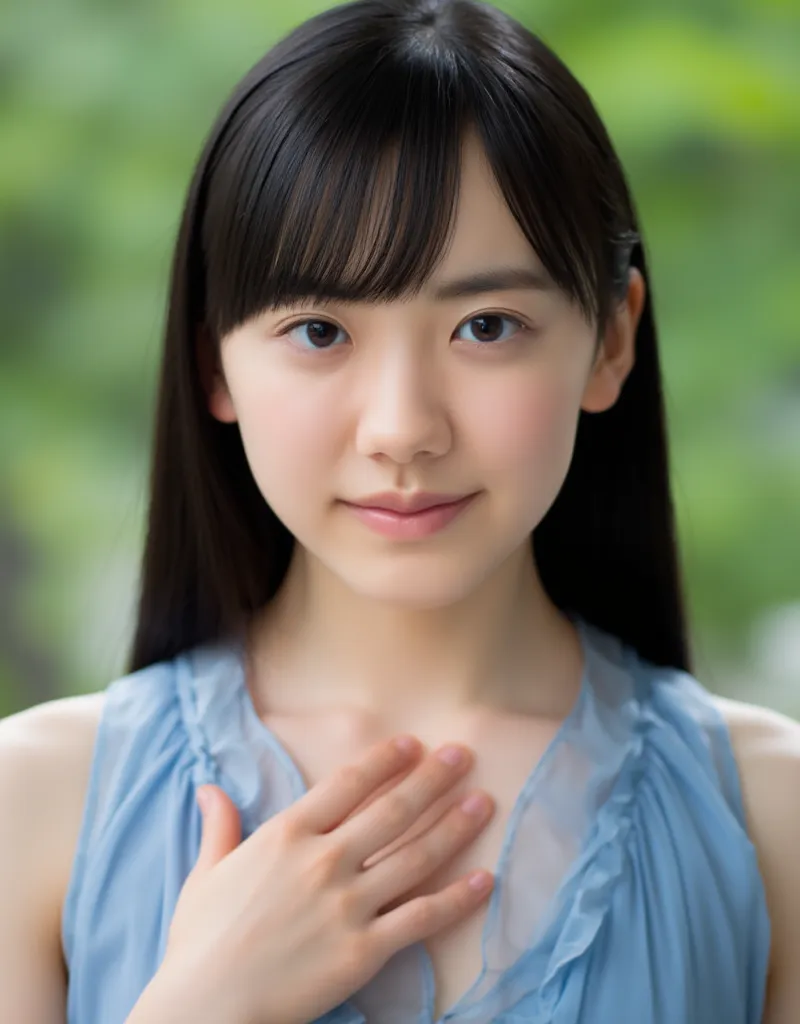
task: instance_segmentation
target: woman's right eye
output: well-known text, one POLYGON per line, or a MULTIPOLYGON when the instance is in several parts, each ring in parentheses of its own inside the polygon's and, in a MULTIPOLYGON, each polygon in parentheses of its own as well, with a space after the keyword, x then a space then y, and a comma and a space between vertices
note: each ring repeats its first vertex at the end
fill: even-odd
POLYGON ((309 319, 291 324, 279 332, 282 335, 292 336, 299 347, 306 351, 324 351, 333 347, 337 331, 346 334, 342 329, 327 321, 315 319, 309 319))

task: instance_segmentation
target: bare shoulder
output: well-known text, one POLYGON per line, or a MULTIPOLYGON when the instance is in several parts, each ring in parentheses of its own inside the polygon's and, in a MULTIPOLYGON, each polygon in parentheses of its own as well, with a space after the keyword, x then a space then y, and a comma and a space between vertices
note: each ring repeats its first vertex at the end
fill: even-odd
POLYGON ((27 1021, 31 1024, 65 1024, 68 978, 61 945, 61 912, 78 840, 95 741, 105 693, 94 693, 47 702, 0 720, 0 813, 5 841, 0 844, 0 884, 3 894, 3 912, 0 918, 0 1021, 27 1021))
POLYGON ((0 759, 2 763, 0 778, 8 779, 9 771, 14 777, 17 791, 26 790, 31 796, 31 787, 59 780, 59 798, 62 794, 61 787, 90 768, 95 739, 106 694, 101 692, 61 698, 37 705, 0 720, 0 759))
POLYGON ((796 822, 785 820, 790 809, 800 812, 800 723, 782 713, 760 706, 716 696, 714 700, 728 727, 739 771, 748 823, 753 830, 755 842, 767 852, 781 842, 787 828, 796 828, 800 837, 800 813, 796 822))
POLYGON ((800 723, 784 714, 763 706, 726 698, 715 694, 713 700, 728 724, 734 743, 741 742, 748 744, 762 741, 773 742, 779 738, 786 740, 800 736, 800 723))
POLYGON ((794 861, 794 847, 800 838, 800 723, 783 714, 760 706, 715 696, 714 701, 726 721, 739 771, 746 813, 753 840, 766 864, 780 857, 787 842, 791 842, 794 861))
POLYGON ((25 831, 25 859, 37 873, 37 889, 42 893, 44 919, 52 916, 51 927, 60 923, 61 900, 65 892, 80 827, 97 731, 105 699, 103 691, 49 701, 0 720, 0 810, 5 824, 25 831))
POLYGON ((728 726, 739 772, 750 835, 756 849, 765 886, 772 927, 772 942, 768 1007, 763 1024, 779 1024, 800 1019, 800 976, 794 967, 800 957, 800 862, 796 854, 800 845, 800 724, 785 715, 757 705, 716 697, 715 701, 728 726))

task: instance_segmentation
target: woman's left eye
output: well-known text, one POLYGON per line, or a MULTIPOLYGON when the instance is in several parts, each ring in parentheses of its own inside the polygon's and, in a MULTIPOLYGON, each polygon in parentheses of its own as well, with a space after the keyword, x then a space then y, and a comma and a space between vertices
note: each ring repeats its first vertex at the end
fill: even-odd
POLYGON ((459 331, 467 329, 474 330, 476 337, 464 339, 476 341, 480 344, 493 343, 507 340, 519 331, 525 329, 525 325, 518 320, 509 316, 498 314, 481 314, 471 318, 463 324, 459 331), (514 330, 504 335, 503 330, 503 323, 513 325, 514 330))

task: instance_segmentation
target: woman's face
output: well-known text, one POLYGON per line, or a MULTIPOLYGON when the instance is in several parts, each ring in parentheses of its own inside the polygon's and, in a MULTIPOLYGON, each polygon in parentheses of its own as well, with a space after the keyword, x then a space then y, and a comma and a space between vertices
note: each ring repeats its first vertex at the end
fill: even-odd
POLYGON ((453 243, 422 293, 412 299, 382 304, 303 304, 258 315, 221 339, 221 369, 210 389, 210 411, 223 422, 237 421, 252 474, 266 501, 315 562, 364 597, 420 607, 440 606, 464 598, 524 547, 559 492, 571 461, 580 409, 599 413, 613 404, 633 361, 633 339, 644 296, 641 276, 633 270, 628 297, 597 353, 594 329, 563 293, 548 284, 546 273, 501 197, 479 145, 467 143, 453 243), (416 540, 390 538, 372 531, 346 504, 386 490, 407 495, 426 490, 457 496, 480 492, 467 509, 444 529, 416 540), (515 270, 542 277, 541 286, 513 282, 438 297, 437 292, 456 282, 515 270))

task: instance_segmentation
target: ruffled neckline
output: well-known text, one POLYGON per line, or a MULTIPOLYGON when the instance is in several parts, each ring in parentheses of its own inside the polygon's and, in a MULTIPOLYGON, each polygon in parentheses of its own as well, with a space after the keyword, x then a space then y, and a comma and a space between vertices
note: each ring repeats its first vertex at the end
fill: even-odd
MULTIPOLYGON (((622 870, 624 836, 628 828, 641 740, 636 732, 635 653, 616 638, 573 615, 583 651, 583 674, 576 700, 519 791, 507 821, 481 941, 482 969, 472 985, 438 1020, 485 1024, 498 1018, 514 1021, 513 1007, 536 990, 538 1011, 547 1019, 558 996, 559 980, 570 963, 588 950, 608 908, 610 891, 622 870)), ((244 839, 268 818, 309 791, 298 765, 275 733, 259 717, 246 684, 244 650, 241 641, 200 646, 178 660, 189 735, 198 755, 214 765, 220 784, 240 809, 244 839)), ((325 1018, 326 1024, 362 1024, 367 1021, 428 1021, 433 1001, 433 965, 422 942, 401 951, 334 1015, 325 1018), (418 1000, 393 1016, 387 1009, 387 991, 400 988, 394 980, 419 991, 418 1000)))

